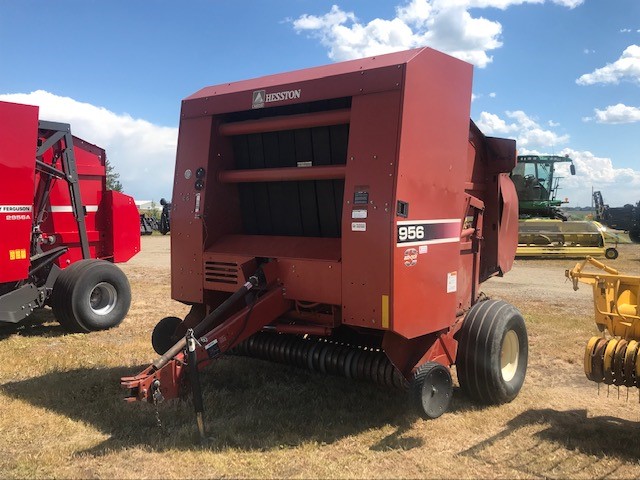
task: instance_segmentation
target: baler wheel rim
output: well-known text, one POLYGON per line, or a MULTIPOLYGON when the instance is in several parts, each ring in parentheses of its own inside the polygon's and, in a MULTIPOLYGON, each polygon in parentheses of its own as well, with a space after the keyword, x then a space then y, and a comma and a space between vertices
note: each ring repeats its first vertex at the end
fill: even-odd
POLYGON ((89 296, 89 302, 91 310, 97 315, 107 315, 116 307, 118 300, 118 296, 117 291, 113 285, 107 282, 99 282, 92 290, 89 296))
POLYGON ((450 369, 436 362, 428 361, 422 365, 415 371, 411 385, 411 389, 410 393, 415 407, 419 415, 426 419, 435 419, 439 417, 448 410, 453 394, 453 389, 450 369))
POLYGON ((514 377, 517 371, 519 354, 519 341, 517 333, 513 330, 508 330, 502 341, 500 362, 502 377, 505 382, 511 381, 514 377))

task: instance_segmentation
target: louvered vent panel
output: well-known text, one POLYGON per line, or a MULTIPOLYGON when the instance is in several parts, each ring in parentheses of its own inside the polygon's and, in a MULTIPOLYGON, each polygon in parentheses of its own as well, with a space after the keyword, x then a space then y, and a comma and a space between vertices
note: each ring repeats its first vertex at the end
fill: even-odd
POLYGON ((239 268, 237 263, 206 261, 204 266, 205 282, 235 285, 238 283, 238 278, 239 268))

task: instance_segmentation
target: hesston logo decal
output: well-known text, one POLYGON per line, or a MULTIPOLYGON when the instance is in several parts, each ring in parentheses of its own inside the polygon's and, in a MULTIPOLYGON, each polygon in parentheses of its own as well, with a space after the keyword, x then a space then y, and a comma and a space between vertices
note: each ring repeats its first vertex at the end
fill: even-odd
POLYGON ((252 109, 263 108, 266 103, 270 103, 275 102, 286 100, 297 99, 301 98, 301 89, 294 89, 296 90, 291 90, 269 93, 264 90, 257 90, 252 93, 252 109))

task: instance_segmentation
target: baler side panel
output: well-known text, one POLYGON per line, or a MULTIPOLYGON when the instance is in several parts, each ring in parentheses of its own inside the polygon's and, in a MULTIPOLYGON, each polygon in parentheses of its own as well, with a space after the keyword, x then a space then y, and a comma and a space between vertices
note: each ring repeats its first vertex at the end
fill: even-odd
MULTIPOLYGON (((407 218, 395 217, 392 308, 394 330, 409 339, 446 328, 456 320, 458 288, 470 289, 470 281, 459 282, 457 277, 473 277, 471 262, 460 262, 460 242, 461 222, 464 212, 464 186, 466 169, 472 74, 472 66, 432 50, 427 50, 407 64, 402 110, 402 130, 400 138, 396 200, 409 203, 407 218), (427 221, 424 228, 432 231, 432 239, 421 244, 395 246, 399 220, 407 223, 427 221)), ((464 292, 461 297, 468 298, 471 292, 464 292)))
POLYGON ((35 176, 35 160, 38 123, 38 107, 0 102, 0 232, 0 283, 22 280, 27 278, 30 266, 30 244, 33 210, 33 196, 35 176))
POLYGON ((172 247, 171 263, 172 297, 178 301, 202 303, 203 299, 203 239, 202 210, 206 204, 205 188, 199 191, 195 188, 197 168, 208 168, 210 159, 213 116, 190 119, 182 119, 178 142, 176 165, 172 203, 171 247, 172 247))
POLYGON ((389 329, 391 324, 388 299, 391 293, 390 275, 391 255, 389 244, 392 238, 391 230, 393 206, 393 194, 399 127, 401 92, 400 90, 353 97, 352 101, 342 221, 342 274, 343 324, 378 329, 389 329))
POLYGON ((196 180, 196 171, 200 168, 208 169, 211 152, 213 117, 206 116, 201 118, 181 119, 178 140, 178 147, 176 159, 176 169, 174 177, 171 219, 171 297, 177 301, 202 303, 203 293, 203 267, 202 256, 203 246, 202 211, 206 204, 205 192, 206 188, 199 191, 195 188, 196 180))

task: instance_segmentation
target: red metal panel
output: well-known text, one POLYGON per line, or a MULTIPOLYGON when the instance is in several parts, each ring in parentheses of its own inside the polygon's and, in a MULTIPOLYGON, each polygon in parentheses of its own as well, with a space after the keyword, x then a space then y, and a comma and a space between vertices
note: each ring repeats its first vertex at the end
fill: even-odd
MULTIPOLYGON (((335 98, 348 97, 400 89, 403 72, 402 62, 376 61, 388 56, 382 55, 365 61, 360 69, 357 61, 323 67, 267 77, 246 81, 209 87, 183 101, 182 108, 183 118, 189 118, 252 109, 252 102, 255 92, 261 90, 267 93, 285 91, 300 91, 300 97, 275 101, 264 106, 279 106, 335 98), (308 75, 316 72, 317 76, 308 75), (325 70, 328 76, 322 75, 325 70)), ((401 58, 390 53, 389 58, 401 58)))
POLYGON ((257 120, 251 120, 220 125, 219 130, 220 135, 227 136, 278 131, 344 124, 349 123, 350 115, 350 109, 337 110, 294 115, 281 117, 269 117, 257 120))
MULTIPOLYGON (((304 69, 292 72, 282 73, 246 80, 228 83, 204 88, 190 96, 186 100, 209 97, 213 96, 253 90, 258 88, 279 87, 288 83, 309 81, 320 79, 331 82, 333 77, 344 77, 345 74, 366 72, 387 67, 394 67, 405 63, 429 48, 418 48, 409 50, 359 59, 304 69)), ((370 77, 379 76, 377 72, 370 77)))
POLYGON ((341 256, 340 239, 336 238, 290 237, 281 236, 241 235, 225 235, 207 249, 207 253, 242 255, 253 257, 274 258, 290 258, 294 259, 303 258, 338 262, 341 256))
POLYGON ((183 119, 179 133, 176 166, 172 202, 171 223, 171 247, 172 297, 180 301, 201 303, 203 296, 202 256, 203 246, 203 237, 202 214, 206 204, 205 189, 197 190, 195 184, 197 179, 195 174, 198 168, 208 169, 211 150, 212 128, 212 117, 208 116, 196 119, 183 119))
POLYGON ((419 242, 411 246, 393 244, 393 271, 392 324, 394 331, 407 338, 412 338, 445 328, 453 323, 458 305, 456 296, 458 275, 474 275, 467 263, 465 271, 459 271, 460 242, 454 238, 462 230, 461 220, 464 214, 464 188, 467 157, 472 70, 472 66, 428 48, 407 64, 402 110, 402 127, 399 150, 396 199, 409 203, 408 218, 396 218, 394 224, 397 232, 399 220, 414 223, 421 221, 433 222, 436 232, 433 243, 419 242))
POLYGON ((0 102, 0 233, 0 282, 18 281, 27 278, 30 265, 30 243, 32 222, 36 143, 38 123, 38 107, 0 102))
POLYGON ((304 258, 294 259, 278 258, 279 277, 283 285, 285 298, 303 301, 323 303, 333 305, 338 305, 342 304, 341 291, 341 262, 310 260, 304 258))
POLYGON ((104 200, 100 207, 101 211, 104 207, 104 212, 98 212, 108 216, 108 227, 104 236, 109 238, 109 243, 112 247, 110 252, 113 257, 113 261, 117 263, 127 261, 140 251, 140 219, 138 211, 133 198, 116 191, 105 191, 103 198, 104 200))
POLYGON ((332 165, 330 166, 300 167, 294 167, 261 169, 239 170, 222 171, 218 173, 218 181, 222 183, 257 182, 274 181, 291 181, 320 180, 341 179, 345 178, 346 167, 342 165, 332 165))
POLYGON ((352 101, 352 118, 350 126, 342 221, 342 253, 343 273, 342 292, 343 322, 350 325, 372 328, 388 328, 383 323, 383 295, 388 296, 391 292, 390 278, 392 226, 392 218, 395 207, 393 203, 394 175, 396 165, 401 95, 399 90, 355 97, 352 101))

